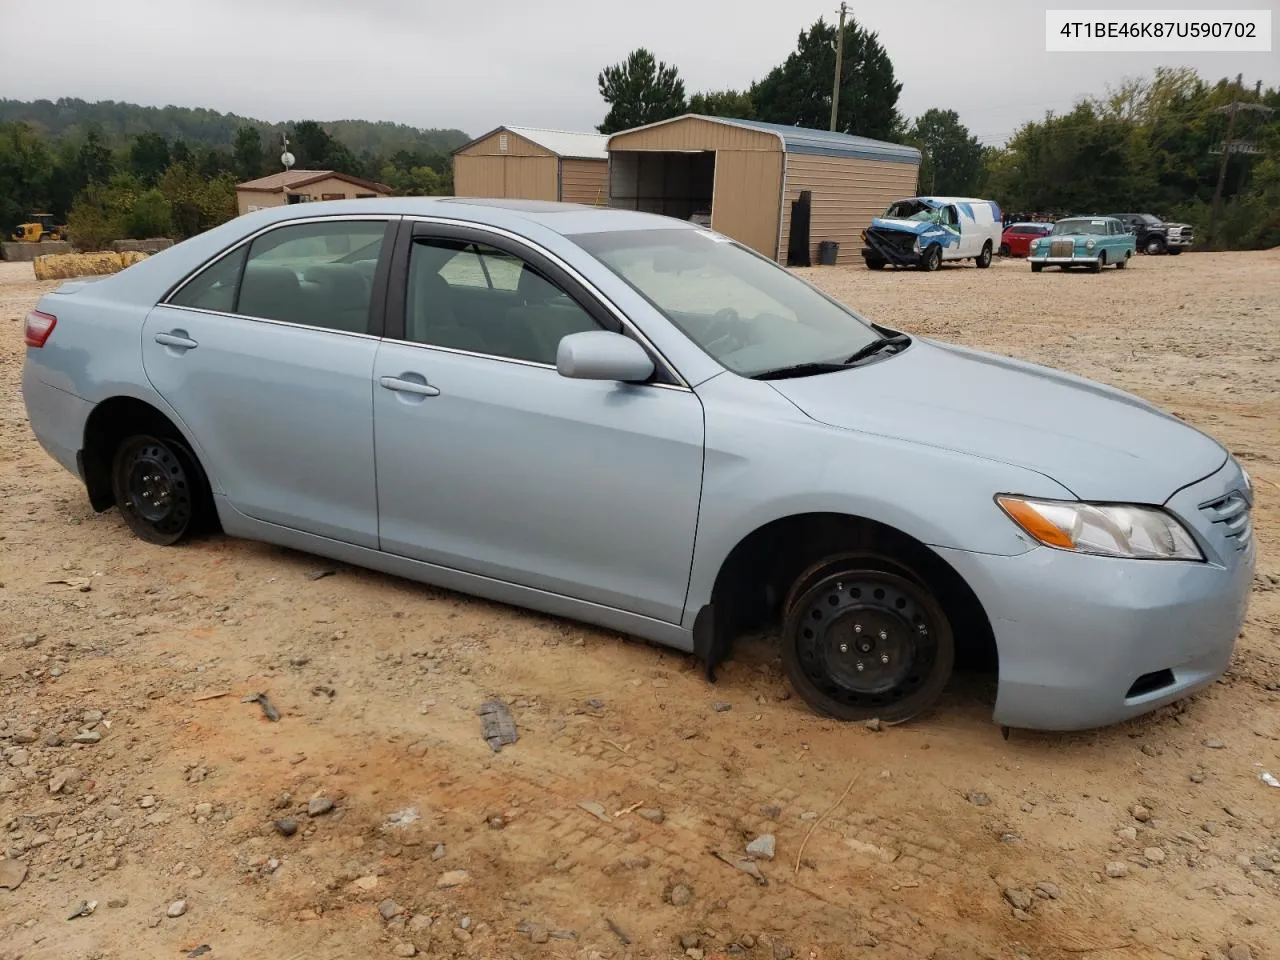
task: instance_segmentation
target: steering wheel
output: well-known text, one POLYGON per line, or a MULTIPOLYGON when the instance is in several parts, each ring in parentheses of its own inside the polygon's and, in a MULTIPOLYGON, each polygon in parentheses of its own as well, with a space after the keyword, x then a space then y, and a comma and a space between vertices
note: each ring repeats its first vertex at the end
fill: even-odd
POLYGON ((714 353, 716 348, 721 346, 734 347, 746 347, 751 341, 744 334, 741 318, 735 308, 725 306, 715 313, 707 327, 708 340, 704 345, 704 349, 714 353))

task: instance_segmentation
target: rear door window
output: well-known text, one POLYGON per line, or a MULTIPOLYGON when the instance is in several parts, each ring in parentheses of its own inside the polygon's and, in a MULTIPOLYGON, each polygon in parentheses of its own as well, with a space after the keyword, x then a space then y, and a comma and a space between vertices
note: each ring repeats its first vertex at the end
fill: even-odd
POLYGON ((382 248, 388 222, 381 220, 362 221, 320 221, 290 224, 260 235, 251 242, 211 263, 173 294, 168 302, 173 305, 307 325, 345 332, 367 332, 374 274, 382 248))

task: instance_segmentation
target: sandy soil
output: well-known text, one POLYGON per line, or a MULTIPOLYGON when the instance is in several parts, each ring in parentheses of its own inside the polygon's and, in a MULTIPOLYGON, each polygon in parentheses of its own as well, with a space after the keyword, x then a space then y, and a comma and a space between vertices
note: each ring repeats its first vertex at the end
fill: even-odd
POLYGON ((1022 262, 948 268, 933 276, 836 268, 805 272, 874 320, 1062 367, 1142 393, 1224 440, 1256 477, 1260 577, 1232 670, 1206 694, 1129 724, 1070 737, 1016 732, 1007 743, 989 720, 991 685, 961 679, 927 718, 882 732, 820 720, 788 693, 777 659, 765 643, 741 648, 713 687, 688 658, 601 632, 344 567, 267 546, 215 538, 168 551, 132 540, 115 512, 94 515, 78 482, 51 462, 30 435, 20 396, 21 317, 44 289, 22 265, 0 265, 0 938, 0 958, 342 958, 366 956, 880 958, 1067 957, 1280 958, 1280 792, 1258 779, 1280 769, 1280 255, 1272 253, 1139 258, 1127 272, 1033 276, 1022 262), (521 738, 495 755, 481 738, 476 709, 490 695, 512 703, 521 738), (776 836, 777 858, 758 862, 763 884, 710 853, 737 857, 763 833, 776 836), (282 716, 274 723, 243 696, 266 691, 282 716), (294 817, 298 833, 285 838, 273 822, 294 817), (85 900, 95 911, 68 921, 85 900), (317 798, 334 809, 309 816, 317 798))

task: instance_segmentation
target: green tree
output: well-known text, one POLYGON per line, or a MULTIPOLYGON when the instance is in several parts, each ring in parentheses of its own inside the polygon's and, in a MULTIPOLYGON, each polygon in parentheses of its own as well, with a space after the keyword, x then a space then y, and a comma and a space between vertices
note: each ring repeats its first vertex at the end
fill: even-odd
POLYGON ((242 182, 258 178, 263 175, 265 167, 264 161, 265 157, 261 134, 257 128, 244 124, 237 129, 233 146, 234 171, 242 182))
POLYGON ((131 173, 147 186, 152 186, 170 164, 170 153, 168 141, 161 135, 153 132, 146 132, 135 137, 129 148, 128 157, 128 167, 131 173))
MULTIPOLYGON (((825 130, 830 128, 831 101, 835 69, 836 27, 821 18, 799 36, 796 50, 750 89, 758 120, 825 130)), ((896 81, 892 62, 875 34, 867 31, 852 19, 845 25, 837 131, 878 139, 891 139, 901 132, 902 121, 896 106, 903 85, 896 81)))
POLYGON ((185 164, 174 164, 164 174, 157 185, 160 192, 170 205, 173 231, 179 239, 189 237, 227 221, 236 215, 235 178, 227 173, 212 179, 204 178, 185 164))
POLYGON ((753 119, 756 115, 755 106, 749 91, 740 91, 727 89, 720 91, 710 91, 697 93, 690 97, 688 108, 689 112, 701 115, 741 119, 753 119))
MULTIPOLYGON (((59 171, 56 158, 36 131, 24 123, 0 123, 0 230, 6 238, 18 223, 26 222, 31 212, 40 212, 52 207, 51 194, 53 174, 59 171)), ((53 209, 56 217, 66 211, 53 209)))
POLYGON ((192 151, 184 139, 180 138, 173 142, 170 153, 172 165, 188 165, 192 163, 193 159, 192 151))
POLYGON ((290 141, 290 151, 295 155, 298 169, 324 169, 332 146, 332 139, 320 124, 314 121, 304 120, 295 124, 290 141))
POLYGON ((68 228, 72 241, 79 249, 91 251, 105 249, 113 240, 120 239, 128 234, 128 217, 141 191, 140 182, 128 172, 114 175, 108 182, 90 182, 78 195, 68 215, 68 228))
POLYGON ((143 239, 168 236, 172 231, 172 220, 170 203, 159 189, 152 188, 137 196, 131 208, 125 216, 124 223, 126 233, 130 238, 143 239))
POLYGON ((96 130, 90 130, 86 135, 77 152, 76 159, 77 172, 80 183, 84 185, 107 182, 111 177, 114 165, 112 154, 96 130))
POLYGON ((919 179, 920 192, 933 195, 972 196, 978 191, 983 171, 984 149, 979 140, 971 135, 955 111, 932 108, 916 119, 907 138, 921 149, 923 156, 919 179))
POLYGON ((599 93, 610 107, 605 119, 597 128, 602 133, 609 134, 678 116, 686 111, 685 87, 676 67, 656 60, 653 54, 645 48, 637 48, 624 61, 604 68, 598 76, 599 93))

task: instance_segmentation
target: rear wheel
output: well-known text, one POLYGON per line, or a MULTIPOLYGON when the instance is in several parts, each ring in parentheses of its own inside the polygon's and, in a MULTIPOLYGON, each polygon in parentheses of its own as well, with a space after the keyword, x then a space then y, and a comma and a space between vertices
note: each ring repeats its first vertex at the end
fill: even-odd
POLYGON ((1176 247, 1168 248, 1166 252, 1170 255, 1173 256, 1179 255, 1183 252, 1182 248, 1176 247))
POLYGON ((1032 273, 1037 273, 1041 272, 1043 268, 1043 264, 1039 263, 1031 263, 1030 265, 1032 273))
POLYGON ((991 265, 992 259, 992 246, 989 240, 985 244, 979 256, 975 258, 975 264, 978 268, 983 269, 987 268, 991 265))
POLYGON ((1129 258, 1129 254, 1127 251, 1117 262, 1115 265, 1117 269, 1123 269, 1127 268, 1129 258))
POLYGON ((925 253, 921 262, 921 269, 927 272, 935 272, 940 268, 942 261, 942 254, 941 247, 935 244, 927 248, 925 253))
POLYGON ((842 720, 880 719, 890 723, 906 721, 936 703, 951 675, 955 654, 952 630, 945 612, 924 581, 908 568, 878 556, 832 557, 803 573, 793 586, 784 609, 783 658, 790 681, 802 698, 817 712, 842 720))
POLYGON ((176 543, 195 531, 208 515, 207 481, 193 455, 180 443, 172 439, 146 435, 134 435, 126 438, 117 446, 112 465, 112 484, 115 501, 126 523, 135 535, 150 543, 166 546, 176 543))
POLYGON ((1006 243, 1002 243, 1000 247, 998 252, 1000 257, 1008 257, 1012 254, 1009 245, 1006 243))

